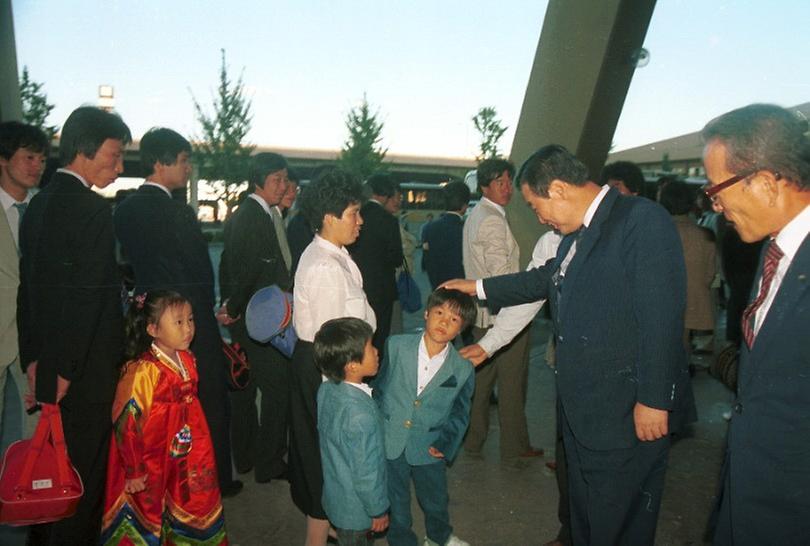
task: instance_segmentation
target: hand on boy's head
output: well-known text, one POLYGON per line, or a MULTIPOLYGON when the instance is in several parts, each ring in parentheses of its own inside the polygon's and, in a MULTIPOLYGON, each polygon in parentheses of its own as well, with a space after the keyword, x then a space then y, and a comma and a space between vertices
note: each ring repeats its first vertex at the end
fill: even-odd
POLYGON ((472 296, 477 296, 476 284, 476 280, 462 279, 452 279, 441 284, 440 288, 457 290, 472 296))
POLYGON ((489 358, 489 356, 483 348, 478 344, 474 344, 472 345, 466 346, 459 350, 460 356, 468 360, 476 367, 481 364, 489 358))
POLYGON ((377 533, 385 531, 389 525, 389 518, 388 513, 382 516, 377 518, 372 518, 371 531, 377 533))
POLYGON ((428 447, 428 452, 432 457, 441 459, 444 458, 444 454, 433 446, 428 447))

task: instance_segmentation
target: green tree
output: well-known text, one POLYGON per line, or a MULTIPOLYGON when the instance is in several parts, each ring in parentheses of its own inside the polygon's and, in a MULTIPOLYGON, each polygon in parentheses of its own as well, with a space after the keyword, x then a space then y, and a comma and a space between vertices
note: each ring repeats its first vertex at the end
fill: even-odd
POLYGON ((58 131, 58 126, 51 126, 47 125, 47 118, 55 106, 47 102, 47 96, 42 89, 43 84, 34 81, 30 78, 27 66, 24 66, 19 84, 22 104, 23 120, 26 123, 41 128, 51 140, 58 131))
POLYGON ((219 200, 224 200, 230 213, 236 203, 244 184, 248 177, 249 158, 255 146, 243 142, 251 128, 251 102, 245 95, 242 73, 235 83, 229 78, 224 49, 222 49, 218 89, 213 99, 213 114, 209 115, 191 93, 201 133, 194 144, 195 160, 199 167, 200 178, 209 181, 217 191, 219 200))
POLYGON ((497 113, 494 107, 482 107, 472 119, 476 129, 480 134, 481 139, 480 146, 480 153, 476 158, 479 163, 485 159, 498 157, 498 142, 508 127, 501 126, 501 122, 497 117, 497 113))
POLYGON ((372 174, 385 169, 382 163, 388 149, 383 149, 380 144, 382 139, 381 135, 384 124, 378 119, 379 111, 372 112, 365 94, 362 103, 357 107, 351 109, 346 118, 346 126, 349 132, 349 136, 340 152, 338 163, 341 167, 364 180, 372 174))

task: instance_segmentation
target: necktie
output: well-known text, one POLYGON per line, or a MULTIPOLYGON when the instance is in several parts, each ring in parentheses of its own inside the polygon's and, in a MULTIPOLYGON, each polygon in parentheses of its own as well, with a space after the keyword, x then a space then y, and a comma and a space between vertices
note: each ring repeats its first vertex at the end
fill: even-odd
POLYGON ((28 202, 22 202, 18 203, 14 203, 13 206, 17 209, 18 213, 18 226, 21 225, 24 214, 28 206, 28 202))
POLYGON ((20 254, 19 247, 19 240, 20 228, 24 214, 28 206, 28 202, 22 202, 18 203, 14 203, 13 207, 17 209, 18 215, 17 243, 18 255, 20 254))
POLYGON ((763 265, 760 289, 756 298, 745 310, 742 317, 742 329, 744 339, 749 349, 752 348, 755 337, 754 330, 754 324, 756 312, 762 304, 767 296, 780 259, 784 254, 775 241, 771 240, 767 249, 763 265))
POLYGON ((287 239, 283 221, 280 211, 277 209, 272 209, 271 215, 284 262, 289 272, 291 265, 291 253, 287 239))

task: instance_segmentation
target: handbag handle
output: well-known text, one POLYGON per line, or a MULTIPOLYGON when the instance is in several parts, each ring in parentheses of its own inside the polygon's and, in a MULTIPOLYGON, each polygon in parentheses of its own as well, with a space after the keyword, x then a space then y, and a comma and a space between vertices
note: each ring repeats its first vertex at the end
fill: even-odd
POLYGON ((42 413, 27 453, 25 463, 16 487, 19 490, 31 490, 31 479, 35 462, 39 457, 45 442, 50 437, 55 448, 57 469, 60 486, 67 486, 70 482, 67 451, 62 425, 60 408, 55 404, 42 404, 42 413))

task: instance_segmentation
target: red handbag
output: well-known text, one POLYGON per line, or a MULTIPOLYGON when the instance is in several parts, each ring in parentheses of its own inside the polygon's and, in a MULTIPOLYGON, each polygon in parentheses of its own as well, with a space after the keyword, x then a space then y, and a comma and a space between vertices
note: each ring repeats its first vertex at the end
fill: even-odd
POLYGON ((238 342, 229 343, 222 339, 222 348, 227 360, 226 360, 228 384, 229 389, 232 391, 244 390, 250 382, 251 376, 250 366, 247 354, 238 342))
POLYGON ((52 522, 74 515, 84 490, 80 476, 69 460, 62 425, 60 409, 56 404, 42 404, 42 412, 35 432, 31 440, 20 440, 10 445, 4 456, 2 470, 0 474, 0 523, 19 526, 52 522))

